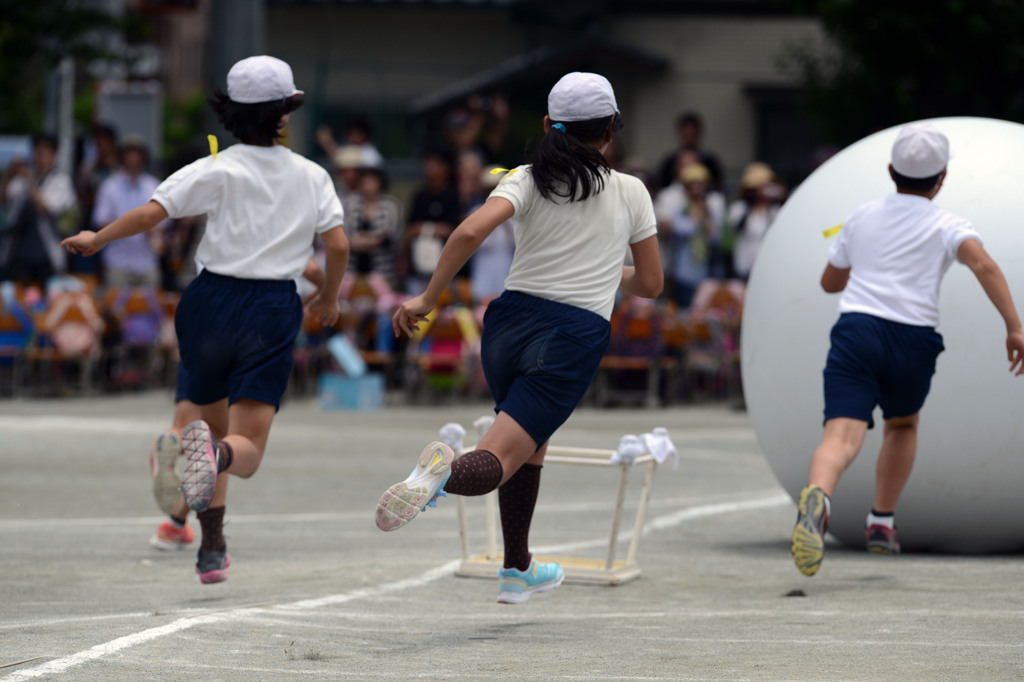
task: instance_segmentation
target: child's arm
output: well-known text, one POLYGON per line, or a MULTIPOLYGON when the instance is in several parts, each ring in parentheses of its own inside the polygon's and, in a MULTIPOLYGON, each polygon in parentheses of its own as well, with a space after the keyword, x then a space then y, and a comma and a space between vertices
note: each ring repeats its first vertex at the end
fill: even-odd
POLYGON ((325 326, 333 325, 336 321, 339 314, 338 301, 341 283, 347 264, 349 256, 349 244, 343 228, 339 225, 321 234, 325 249, 325 272, 319 292, 309 305, 310 314, 317 319, 325 326))
POLYGON ((644 298, 656 298, 663 290, 664 280, 660 252, 656 235, 631 245, 634 266, 623 266, 622 276, 620 286, 625 292, 644 298))
POLYGON ((302 277, 314 286, 314 290, 303 298, 303 305, 308 306, 312 301, 316 299, 323 287, 325 282, 325 277, 323 271, 314 258, 310 258, 304 270, 302 277))
POLYGON ((73 253, 80 253, 86 256, 93 255, 104 247, 108 243, 150 230, 169 217, 165 208, 155 201, 150 201, 143 205, 127 212, 97 232, 85 230, 62 241, 61 246, 66 248, 73 253))
POLYGON ((1001 269, 985 250, 981 243, 975 239, 967 239, 960 246, 957 253, 959 260, 969 267, 1004 320, 1007 332, 1006 344, 1011 373, 1017 368, 1016 375, 1024 374, 1024 332, 1008 286, 1001 269))
POLYGON ((826 293, 837 293, 842 291, 845 287, 849 279, 851 268, 840 269, 829 263, 824 270, 821 280, 821 286, 826 293))
POLYGON ((464 220, 449 237, 425 292, 403 303, 393 316, 393 326, 396 336, 403 332, 412 335, 418 325, 436 305, 443 291, 479 246, 499 225, 513 217, 514 208, 511 202, 501 197, 492 197, 464 220))

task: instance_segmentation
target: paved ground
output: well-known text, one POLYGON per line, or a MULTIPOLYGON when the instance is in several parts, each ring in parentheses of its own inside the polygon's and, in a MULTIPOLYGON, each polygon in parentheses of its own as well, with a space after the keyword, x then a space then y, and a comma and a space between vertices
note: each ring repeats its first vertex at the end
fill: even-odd
MULTIPOLYGON (((641 578, 620 587, 567 585, 517 606, 497 605, 495 581, 453 577, 460 548, 452 499, 392 535, 378 532, 373 521, 375 501, 383 488, 406 474, 423 443, 446 421, 470 424, 486 407, 387 408, 373 413, 321 412, 313 401, 292 401, 280 412, 263 467, 253 479, 232 481, 227 528, 233 561, 228 582, 203 587, 193 572, 194 552, 160 553, 146 543, 160 519, 148 491, 147 455, 150 442, 170 418, 169 396, 155 393, 112 398, 0 404, 0 680, 45 679, 98 680, 723 680, 1020 679, 1024 674, 1022 557, 905 556, 891 560, 833 546, 820 574, 809 580, 795 572, 787 546, 795 511, 761 456, 745 415, 722 408, 579 411, 554 440, 566 445, 614 448, 621 435, 666 425, 683 454, 679 470, 658 470, 649 522, 640 549, 641 578)), ((615 482, 609 471, 553 465, 546 466, 533 536, 534 546, 547 552, 601 557, 615 482)), ((627 513, 635 509, 638 475, 627 499, 627 513)))

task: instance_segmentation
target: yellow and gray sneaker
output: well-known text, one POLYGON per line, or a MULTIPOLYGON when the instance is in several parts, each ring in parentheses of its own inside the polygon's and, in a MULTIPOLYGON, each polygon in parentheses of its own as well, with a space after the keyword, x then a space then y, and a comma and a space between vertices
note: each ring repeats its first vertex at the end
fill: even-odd
POLYGON ((175 471, 175 464, 182 451, 181 443, 177 435, 171 432, 165 432, 158 437, 151 448, 150 457, 153 496, 158 506, 165 514, 173 513, 175 504, 182 499, 181 486, 181 479, 175 471))
POLYGON ((497 602, 506 604, 521 603, 527 601, 532 594, 553 589, 561 585, 564 579, 564 571, 558 563, 539 563, 532 557, 530 566, 525 572, 514 568, 505 568, 499 569, 499 593, 497 602))
POLYGON ((379 500, 376 513, 376 525, 383 531, 393 531, 405 525, 428 506, 436 506, 436 497, 447 497, 443 489, 451 473, 451 465, 455 457, 453 450, 446 444, 439 442, 433 442, 426 447, 419 457, 417 465, 405 480, 389 487, 379 500))
POLYGON ((798 503, 798 515, 792 537, 791 549, 796 566, 805 576, 812 576, 817 573, 824 557, 824 539, 829 527, 828 497, 820 487, 811 485, 802 489, 798 503))

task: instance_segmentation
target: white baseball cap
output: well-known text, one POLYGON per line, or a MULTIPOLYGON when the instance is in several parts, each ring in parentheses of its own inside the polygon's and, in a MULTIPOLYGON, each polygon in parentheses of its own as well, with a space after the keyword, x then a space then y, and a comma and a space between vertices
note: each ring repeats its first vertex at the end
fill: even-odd
POLYGON ((894 170, 905 177, 912 178, 928 178, 939 174, 945 169, 950 158, 949 142, 946 136, 929 123, 915 123, 903 127, 899 132, 892 148, 891 161, 894 170))
POLYGON ((614 115, 619 113, 612 86, 606 78, 598 74, 581 72, 572 72, 562 77, 551 90, 548 97, 548 114, 552 121, 576 121, 597 119, 614 115))
POLYGON ((296 89, 291 68, 286 62, 271 56, 262 55, 242 59, 233 65, 227 75, 228 97, 235 102, 247 104, 276 101, 303 94, 303 91, 296 89))

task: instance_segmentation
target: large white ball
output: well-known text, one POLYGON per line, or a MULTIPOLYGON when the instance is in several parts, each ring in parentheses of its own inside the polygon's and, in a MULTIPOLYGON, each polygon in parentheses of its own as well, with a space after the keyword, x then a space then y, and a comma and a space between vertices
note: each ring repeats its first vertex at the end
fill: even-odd
MULTIPOLYGON (((962 552, 1005 552, 1024 548, 1024 377, 1011 376, 1005 352, 1005 325, 969 269, 955 262, 942 283, 940 331, 946 348, 939 358, 930 394, 921 412, 917 460, 896 512, 899 538, 905 549, 962 552)), ((758 441, 779 481, 795 500, 805 483, 811 455, 821 438, 824 405, 822 379, 832 325, 837 318, 838 295, 825 294, 818 285, 831 241, 822 231, 843 221, 859 204, 895 191, 886 168, 899 126, 872 135, 839 152, 796 188, 768 232, 752 273, 743 314, 742 371, 745 396, 758 441)), ((929 120, 950 139, 952 155, 945 183, 934 203, 971 221, 1006 277, 1018 308, 1024 304, 1024 125, 990 119, 959 117, 929 120)), ((864 546, 864 519, 873 502, 875 464, 882 434, 881 410, 875 409, 875 428, 869 431, 860 455, 841 479, 833 497, 831 531, 846 546, 864 546)))

